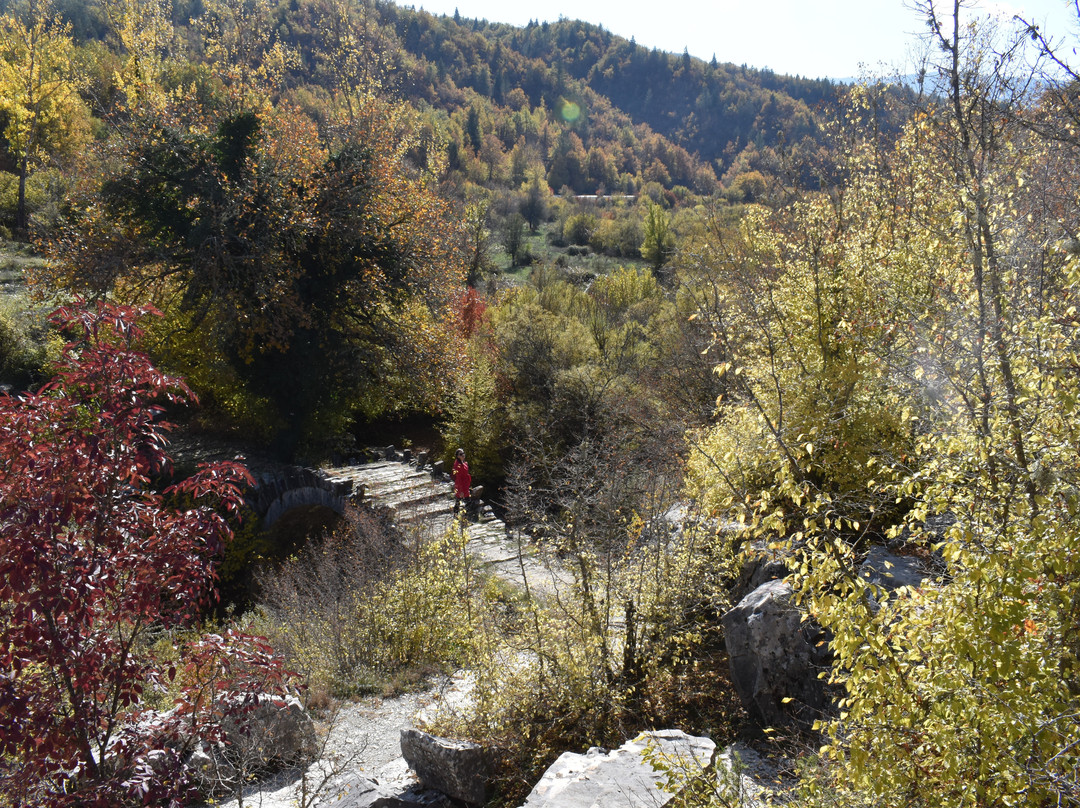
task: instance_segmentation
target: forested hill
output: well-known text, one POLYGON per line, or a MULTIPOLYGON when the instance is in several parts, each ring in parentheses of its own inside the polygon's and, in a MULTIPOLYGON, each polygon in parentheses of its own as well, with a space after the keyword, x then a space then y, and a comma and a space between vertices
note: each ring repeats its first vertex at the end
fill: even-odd
MULTIPOLYGON (((326 41, 339 35, 327 29, 329 19, 345 19, 367 61, 353 77, 375 78, 380 88, 398 94, 428 117, 427 131, 448 156, 451 173, 473 184, 516 187, 541 170, 555 192, 565 186, 580 194, 599 190, 637 192, 647 183, 710 194, 756 168, 769 173, 773 152, 782 149, 795 158, 816 152, 819 124, 840 88, 827 80, 809 80, 722 62, 723 53, 708 61, 646 49, 592 24, 569 20, 518 27, 433 14, 381 0, 351 0, 323 5, 313 0, 259 0, 245 13, 269 41, 262 48, 282 47, 291 55, 281 97, 320 119, 325 116, 325 102, 344 75, 326 41)), ((103 44, 114 53, 104 5, 88 0, 58 0, 56 7, 71 25, 75 42, 103 44)), ((197 28, 214 3, 203 0, 175 0, 169 8, 180 41, 198 42, 197 28)), ((104 108, 113 91, 101 50, 90 49, 90 62, 102 64, 102 85, 93 93, 104 108)), ((204 56, 177 42, 184 59, 198 63, 204 56)))
POLYGON ((550 108, 566 96, 577 102, 601 100, 708 162, 730 164, 734 154, 749 144, 759 147, 796 143, 816 132, 816 113, 835 99, 837 86, 828 80, 792 77, 716 61, 706 62, 683 53, 675 55, 645 48, 592 24, 564 19, 554 23, 531 23, 524 28, 461 18, 440 17, 387 3, 377 5, 380 22, 394 30, 408 54, 435 68, 436 81, 448 78, 459 87, 467 87, 499 104, 506 104, 515 88, 521 88, 534 106, 543 99, 550 108))
POLYGON ((790 143, 814 131, 814 112, 834 99, 836 88, 828 79, 810 80, 718 62, 716 56, 708 63, 687 54, 675 55, 645 48, 589 23, 565 19, 555 23, 533 23, 524 28, 480 23, 478 32, 506 48, 550 65, 561 66, 570 76, 584 81, 589 88, 607 97, 613 105, 682 146, 708 160, 720 159, 729 144, 774 144, 781 131, 790 143))

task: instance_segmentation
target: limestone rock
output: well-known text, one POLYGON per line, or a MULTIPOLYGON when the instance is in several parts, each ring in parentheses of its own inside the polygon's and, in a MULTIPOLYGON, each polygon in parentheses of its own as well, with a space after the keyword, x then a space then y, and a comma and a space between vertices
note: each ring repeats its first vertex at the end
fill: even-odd
POLYGON ((315 733, 313 721, 296 697, 279 698, 268 695, 258 696, 254 707, 229 716, 222 724, 222 729, 227 746, 243 750, 263 764, 292 765, 302 761, 313 751, 315 743, 315 733))
POLYGON ((256 697, 253 705, 238 706, 221 722, 221 740, 211 743, 204 741, 198 744, 185 763, 203 794, 209 795, 234 788, 238 780, 261 775, 289 766, 304 763, 315 747, 315 732, 313 722, 296 697, 281 698, 265 694, 256 697))
POLYGON ((656 808, 670 801, 675 795, 660 788, 660 783, 669 778, 669 773, 658 769, 646 759, 646 750, 652 761, 659 762, 672 773, 684 773, 688 778, 700 775, 711 763, 715 752, 715 744, 708 738, 690 736, 676 729, 644 733, 613 751, 592 748, 585 754, 565 753, 549 768, 527 798, 523 808, 656 808))
POLYGON ((400 740, 402 755, 416 773, 423 787, 437 790, 450 797, 467 803, 479 805, 487 800, 487 787, 492 773, 490 756, 484 748, 474 743, 440 738, 417 729, 401 729, 400 740))
POLYGON ((897 556, 881 546, 875 545, 871 549, 866 559, 859 569, 860 575, 875 584, 889 590, 894 590, 903 586, 918 587, 927 576, 917 559, 907 556, 897 556))
POLYGON ((766 725, 785 725, 799 719, 807 708, 813 713, 824 705, 824 688, 817 676, 826 661, 827 648, 819 628, 802 622, 800 613, 791 603, 792 587, 780 580, 772 580, 760 586, 747 595, 722 618, 734 687, 748 710, 766 725), (791 699, 790 705, 785 705, 784 699, 791 699))
POLYGON ((359 775, 354 775, 344 783, 337 784, 328 798, 320 801, 317 805, 336 808, 451 808, 450 800, 443 794, 435 791, 426 790, 414 785, 403 789, 391 787, 359 775))
POLYGON ((737 602, 763 584, 773 580, 784 578, 789 574, 789 570, 783 558, 775 550, 770 550, 763 541, 752 545, 745 562, 740 569, 738 577, 731 588, 730 593, 733 602, 737 602))

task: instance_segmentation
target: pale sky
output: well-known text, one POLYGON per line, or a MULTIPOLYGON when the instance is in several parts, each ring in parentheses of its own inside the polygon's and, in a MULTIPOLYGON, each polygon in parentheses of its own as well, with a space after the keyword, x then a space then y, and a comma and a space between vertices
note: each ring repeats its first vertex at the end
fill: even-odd
MULTIPOLYGON (((638 44, 680 54, 686 47, 691 55, 708 60, 715 54, 719 61, 811 77, 856 78, 867 70, 873 74, 908 73, 909 51, 918 47, 917 35, 925 30, 922 20, 903 0, 633 0, 398 0, 400 4, 421 7, 434 14, 453 14, 456 8, 462 16, 525 26, 530 19, 556 21, 561 16, 597 24, 624 38, 634 37, 638 44)), ((984 13, 1019 14, 1040 24, 1046 32, 1070 36, 1070 43, 1080 43, 1071 0, 977 0, 984 13)))

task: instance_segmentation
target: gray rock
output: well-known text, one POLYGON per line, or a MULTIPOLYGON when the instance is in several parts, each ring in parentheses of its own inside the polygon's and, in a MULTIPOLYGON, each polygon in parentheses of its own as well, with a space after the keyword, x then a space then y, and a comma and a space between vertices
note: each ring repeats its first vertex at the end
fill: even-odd
POLYGON ((422 785, 441 792, 452 798, 468 803, 479 805, 486 801, 488 784, 492 773, 491 758, 486 749, 474 743, 436 737, 420 730, 410 728, 401 730, 400 741, 402 755, 416 773, 422 785))
POLYGON ((761 585, 745 597, 722 618, 734 687, 749 712, 766 725, 785 725, 804 717, 804 710, 817 711, 825 704, 823 685, 818 675, 824 663, 820 629, 802 621, 800 613, 791 603, 792 587, 782 581, 774 580, 761 585))
POLYGON ((315 733, 313 721, 295 697, 279 698, 268 695, 259 696, 254 707, 229 716, 221 725, 226 745, 233 748, 241 748, 263 764, 292 765, 303 761, 313 752, 315 745, 315 733))
POLYGON ((917 559, 907 556, 897 556, 878 544, 871 548, 866 559, 859 568, 859 574, 872 583, 892 591, 904 586, 918 587, 927 576, 917 559))
POLYGON ((415 786, 411 786, 404 789, 391 787, 359 775, 354 775, 349 779, 334 788, 334 792, 327 798, 318 802, 320 808, 324 806, 338 808, 450 808, 451 802, 444 794, 415 786))
POLYGON ((708 738, 690 736, 676 729, 655 732, 643 733, 614 751, 592 748, 586 754, 564 753, 546 772, 527 798, 523 808, 657 808, 673 799, 675 795, 661 788, 661 782, 669 780, 672 774, 685 775, 688 779, 701 775, 712 762, 716 745, 708 738), (659 770, 653 762, 662 764, 659 770))
POLYGON ((295 697, 280 698, 266 694, 258 696, 252 706, 237 702, 235 710, 226 715, 220 726, 221 734, 220 741, 198 743, 185 763, 201 792, 207 795, 233 790, 240 782, 291 766, 306 763, 314 751, 316 738, 313 721, 295 697))
POLYGON ((739 571, 739 576, 730 591, 731 602, 737 602, 763 584, 773 580, 782 579, 788 575, 789 571, 783 559, 774 550, 770 550, 766 544, 762 542, 753 545, 747 555, 747 559, 739 571))

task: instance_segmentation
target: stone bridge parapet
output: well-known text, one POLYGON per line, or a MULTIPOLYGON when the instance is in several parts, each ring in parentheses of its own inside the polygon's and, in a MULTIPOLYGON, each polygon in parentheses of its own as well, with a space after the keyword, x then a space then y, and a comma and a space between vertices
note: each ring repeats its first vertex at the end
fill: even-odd
POLYGON ((290 467, 277 472, 258 475, 256 484, 248 495, 248 504, 259 517, 264 528, 271 527, 286 511, 303 506, 319 505, 329 508, 339 514, 344 514, 345 506, 354 493, 352 482, 347 480, 332 480, 322 471, 299 467, 290 467))

